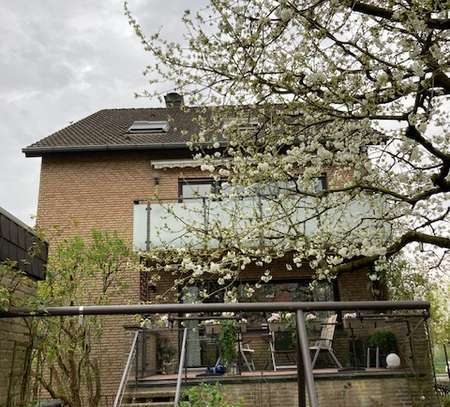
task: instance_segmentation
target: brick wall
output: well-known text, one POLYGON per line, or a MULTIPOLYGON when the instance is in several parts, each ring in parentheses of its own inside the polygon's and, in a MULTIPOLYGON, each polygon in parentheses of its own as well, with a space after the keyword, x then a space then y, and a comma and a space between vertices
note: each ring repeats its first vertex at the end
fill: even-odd
MULTIPOLYGON (((413 377, 396 374, 391 375, 385 374, 378 377, 350 375, 330 378, 316 378, 315 383, 320 407, 435 407, 439 405, 436 399, 422 394, 418 385, 421 380, 413 377)), ((285 380, 269 381, 261 379, 249 382, 231 384, 223 383, 223 392, 229 401, 241 402, 243 407, 298 407, 298 389, 296 380, 285 380)))
MULTIPOLYGON (((155 153, 141 152, 133 152, 121 153, 110 153, 56 154, 43 157, 42 162, 37 223, 46 232, 50 242, 50 255, 55 244, 60 238, 79 235, 89 238, 91 228, 115 231, 131 245, 132 240, 133 216, 133 201, 157 196, 162 199, 176 199, 178 195, 178 179, 202 176, 199 170, 190 168, 182 169, 178 168, 154 171, 151 166, 150 160, 161 158, 180 158, 184 156, 179 152, 168 152, 161 156, 155 153), (159 176, 159 185, 154 180, 155 176, 159 176), (55 225, 60 232, 55 234, 55 225)), ((117 388, 131 342, 131 337, 124 332, 123 326, 134 322, 132 317, 104 317, 104 336, 95 348, 101 357, 102 389, 105 405, 110 405, 117 388)), ((341 276, 338 286, 341 299, 347 300, 371 299, 367 289, 368 281, 366 271, 341 276)), ((140 301, 140 277, 137 272, 127 274, 128 288, 110 299, 112 304, 136 303, 140 301)), ((287 272, 283 262, 272 264, 275 276, 296 278, 308 275, 308 271, 287 272)), ((172 277, 166 274, 157 289, 161 292, 172 285, 172 277)), ((332 184, 339 184, 348 174, 344 172, 333 175, 332 184)), ((249 268, 246 272, 249 278, 260 275, 261 270, 249 268)), ((176 346, 178 337, 171 334, 170 339, 176 346)), ((98 282, 92 281, 93 288, 98 282)))
MULTIPOLYGON (((19 318, 11 319, 0 319, 0 407, 12 407, 19 406, 21 401, 21 389, 25 389, 25 396, 29 395, 27 389, 29 378, 27 374, 27 368, 30 362, 32 341, 30 337, 28 328, 24 320, 19 318)), ((15 292, 18 300, 24 297, 29 296, 35 291, 36 286, 36 282, 30 278, 22 279, 15 292)), ((3 280, 2 283, 7 283, 3 280)))
MULTIPOLYGON (((50 242, 50 252, 59 239, 79 235, 88 239, 92 228, 115 231, 131 245, 132 239, 133 215, 133 200, 148 198, 157 195, 161 198, 175 199, 178 195, 178 178, 199 176, 199 171, 195 169, 180 170, 176 169, 159 170, 160 184, 155 186, 154 178, 155 174, 151 167, 150 160, 159 158, 148 153, 141 153, 82 154, 50 155, 42 158, 37 224, 46 233, 50 242)), ((110 405, 117 390, 120 379, 131 344, 131 337, 124 331, 123 326, 134 323, 133 317, 112 316, 104 318, 104 332, 101 342, 94 347, 101 359, 102 385, 103 399, 106 405, 110 405)), ((128 288, 110 299, 112 304, 136 303, 140 302, 139 287, 140 275, 136 272, 127 276, 128 288)), ((165 159, 171 154, 178 155, 174 152, 164 155, 165 159)), ((92 286, 96 287, 97 281, 92 281, 92 286)), ((173 343, 178 342, 174 336, 173 343)))

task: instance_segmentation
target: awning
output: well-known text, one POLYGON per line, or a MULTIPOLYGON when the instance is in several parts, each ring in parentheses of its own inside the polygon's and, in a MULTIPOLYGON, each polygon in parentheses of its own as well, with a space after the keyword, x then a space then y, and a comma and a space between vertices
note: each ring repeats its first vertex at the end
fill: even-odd
POLYGON ((176 168, 197 167, 201 166, 203 161, 199 160, 187 159, 170 159, 168 160, 152 160, 151 163, 154 169, 176 168))

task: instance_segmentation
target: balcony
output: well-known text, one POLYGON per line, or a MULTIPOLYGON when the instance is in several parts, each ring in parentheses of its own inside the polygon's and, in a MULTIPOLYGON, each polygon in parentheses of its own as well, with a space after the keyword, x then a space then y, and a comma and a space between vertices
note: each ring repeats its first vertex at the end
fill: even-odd
POLYGON ((381 239, 390 231, 388 225, 380 220, 384 210, 384 204, 378 199, 353 199, 319 207, 314 198, 294 195, 287 196, 281 200, 269 195, 254 195, 242 197, 233 197, 217 200, 206 197, 186 199, 182 201, 149 201, 145 200, 135 201, 134 210, 133 242, 135 250, 148 250, 152 247, 199 247, 205 244, 209 247, 218 247, 221 238, 217 231, 226 229, 231 236, 239 236, 239 240, 251 245, 268 243, 272 245, 285 244, 284 235, 302 235, 311 236, 318 232, 338 234, 342 236, 352 234, 360 234, 365 230, 370 229, 371 236, 381 239))

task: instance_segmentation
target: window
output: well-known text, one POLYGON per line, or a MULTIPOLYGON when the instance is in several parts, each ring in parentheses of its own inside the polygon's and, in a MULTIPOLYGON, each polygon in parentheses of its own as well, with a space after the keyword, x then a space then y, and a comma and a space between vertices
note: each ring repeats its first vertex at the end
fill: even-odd
POLYGON ((209 178, 200 178, 196 179, 184 179, 179 181, 179 199, 181 200, 185 199, 190 201, 192 200, 205 198, 209 196, 214 193, 218 193, 220 190, 222 181, 215 181, 209 178))
MULTIPOLYGON (((241 285, 241 295, 240 302, 298 302, 321 301, 334 301, 336 295, 335 284, 328 282, 316 282, 312 288, 310 284, 312 280, 306 277, 305 279, 272 281, 264 284, 258 289, 255 292, 251 298, 245 297, 245 285, 241 285)), ((261 313, 244 313, 248 321, 248 325, 250 329, 258 328, 266 323, 268 315, 261 313)), ((321 319, 325 319, 327 314, 317 312, 316 315, 321 319)))
MULTIPOLYGON (((184 199, 191 200, 205 198, 213 194, 221 192, 222 191, 225 197, 228 191, 240 191, 241 194, 246 195, 277 196, 282 193, 295 194, 295 183, 292 181, 283 181, 260 183, 245 188, 237 187, 230 188, 225 180, 214 181, 212 178, 194 178, 192 179, 183 179, 179 181, 179 197, 180 201, 184 199)), ((327 186, 326 177, 322 176, 314 178, 312 187, 314 192, 320 192, 326 190, 327 186)))
POLYGON ((224 120, 224 128, 227 129, 231 128, 243 132, 253 132, 257 131, 260 124, 256 119, 252 118, 228 118, 224 120))
MULTIPOLYGON (((253 194, 259 194, 263 196, 268 196, 275 197, 281 194, 296 195, 296 185, 295 181, 275 181, 273 182, 263 182, 256 184, 250 188, 253 194)), ((327 186, 326 177, 324 176, 313 178, 309 188, 310 192, 320 192, 326 190, 327 186)))
POLYGON ((314 192, 318 192, 325 191, 327 188, 327 181, 325 176, 320 176, 322 177, 318 177, 314 178, 314 192))
POLYGON ((128 130, 128 133, 164 133, 168 132, 170 126, 167 121, 134 121, 128 130))

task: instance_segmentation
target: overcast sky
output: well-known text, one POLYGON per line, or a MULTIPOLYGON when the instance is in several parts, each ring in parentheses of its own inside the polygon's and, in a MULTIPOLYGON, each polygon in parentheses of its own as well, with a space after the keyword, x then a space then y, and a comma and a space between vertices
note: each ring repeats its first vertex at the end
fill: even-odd
MULTIPOLYGON (((0 135, 0 205, 28 224, 33 224, 36 211, 39 180, 40 158, 25 158, 21 152, 22 148, 83 117, 104 108, 158 106, 158 101, 134 98, 133 94, 146 88, 146 81, 142 74, 144 67, 152 61, 142 48, 123 14, 123 0, 73 0, 69 1, 53 0, 0 0, 0 135)), ((166 37, 178 39, 183 31, 180 21, 184 9, 197 7, 205 2, 201 0, 129 0, 129 6, 148 34, 161 28, 166 37)))

